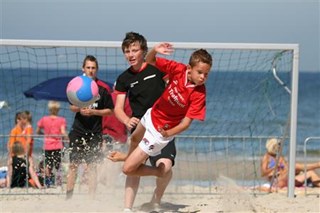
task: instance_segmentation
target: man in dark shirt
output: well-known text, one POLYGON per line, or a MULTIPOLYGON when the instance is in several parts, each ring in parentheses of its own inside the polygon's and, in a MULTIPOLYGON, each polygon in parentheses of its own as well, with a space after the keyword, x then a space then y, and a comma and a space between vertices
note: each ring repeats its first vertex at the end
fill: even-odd
POLYGON ((106 87, 107 87, 105 83, 97 79, 98 64, 97 59, 93 56, 89 55, 84 59, 82 69, 84 74, 92 79, 97 83, 99 91, 100 99, 86 108, 80 108, 74 105, 70 105, 70 110, 76 113, 73 125, 69 134, 70 146, 70 162, 67 179, 67 199, 72 198, 75 181, 77 176, 78 166, 84 162, 88 169, 89 179, 89 195, 94 196, 96 190, 97 180, 97 162, 99 158, 101 144, 102 142, 102 116, 111 115, 114 107, 112 99, 106 87))

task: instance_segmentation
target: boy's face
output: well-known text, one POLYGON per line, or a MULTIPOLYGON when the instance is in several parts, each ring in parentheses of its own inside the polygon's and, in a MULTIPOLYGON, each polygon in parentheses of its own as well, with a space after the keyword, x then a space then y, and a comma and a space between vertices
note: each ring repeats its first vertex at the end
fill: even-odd
POLYGON ((87 77, 89 77, 93 79, 96 79, 97 71, 97 66, 95 62, 87 60, 85 63, 85 65, 82 69, 84 73, 85 73, 87 77))
POLYGON ((144 61, 144 53, 140 46, 139 42, 135 42, 131 44, 130 43, 129 47, 124 48, 124 54, 126 59, 130 65, 131 66, 136 70, 139 70, 141 67, 144 61))
POLYGON ((189 65, 187 65, 188 75, 188 80, 195 84, 195 85, 200 86, 198 85, 203 85, 206 81, 208 77, 209 71, 210 73, 211 66, 208 64, 202 62, 198 62, 194 67, 192 67, 189 65))
POLYGON ((17 120, 17 124, 23 127, 24 126, 27 124, 28 120, 25 118, 21 118, 17 120))

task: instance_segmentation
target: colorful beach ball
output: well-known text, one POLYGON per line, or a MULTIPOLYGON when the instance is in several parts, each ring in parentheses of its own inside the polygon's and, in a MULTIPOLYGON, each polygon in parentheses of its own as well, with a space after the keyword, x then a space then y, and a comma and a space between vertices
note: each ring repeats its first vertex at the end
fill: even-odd
POLYGON ((90 78, 86 76, 79 76, 75 77, 68 83, 66 91, 67 97, 70 103, 81 108, 86 107, 87 107, 92 104, 99 99, 99 93, 98 86, 95 81, 90 78))

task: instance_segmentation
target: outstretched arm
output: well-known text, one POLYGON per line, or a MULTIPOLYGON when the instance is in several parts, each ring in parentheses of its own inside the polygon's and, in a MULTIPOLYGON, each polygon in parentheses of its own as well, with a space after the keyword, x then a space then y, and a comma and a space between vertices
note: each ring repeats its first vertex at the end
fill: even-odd
POLYGON ((174 51, 173 49, 173 45, 169 43, 164 42, 156 45, 147 53, 146 58, 146 62, 150 64, 155 65, 156 61, 156 57, 157 53, 159 53, 165 55, 169 55, 174 51))

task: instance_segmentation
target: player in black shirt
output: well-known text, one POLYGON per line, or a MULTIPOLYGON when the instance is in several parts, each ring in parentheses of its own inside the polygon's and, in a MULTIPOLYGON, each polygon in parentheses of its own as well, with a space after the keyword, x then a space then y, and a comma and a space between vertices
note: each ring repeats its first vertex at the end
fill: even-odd
POLYGON ((99 91, 100 99, 86 108, 80 108, 70 104, 70 110, 76 113, 73 125, 69 134, 70 146, 70 162, 67 180, 67 199, 72 197, 75 180, 77 175, 78 167, 81 163, 85 163, 88 168, 89 176, 89 194, 93 196, 95 192, 97 183, 97 164, 96 164, 99 157, 102 140, 102 116, 112 115, 114 106, 111 96, 107 90, 105 83, 97 79, 98 64, 97 59, 93 56, 89 55, 84 59, 82 69, 85 75, 96 81, 99 91))
MULTIPOLYGON (((164 73, 160 71, 155 67, 146 63, 144 58, 148 50, 146 40, 142 35, 133 32, 129 32, 124 39, 122 45, 122 49, 126 59, 131 66, 119 76, 116 82, 115 91, 118 93, 115 108, 115 114, 118 119, 127 126, 127 127, 132 133, 135 128, 145 113, 154 103, 164 91, 166 83, 164 73), (128 96, 130 105, 132 110, 132 117, 128 117, 124 112, 125 97, 128 96)), ((172 168, 176 154, 175 142, 170 142, 162 151, 160 155, 149 158, 152 166, 159 166, 160 163, 164 164, 166 173, 164 177, 161 178, 157 177, 157 185, 152 198, 151 203, 156 205, 160 203, 163 194, 172 177, 172 168)), ((127 176, 125 192, 125 210, 131 210, 139 185, 140 177, 134 176, 127 176)), ((126 159, 127 154, 112 151, 108 158, 113 161, 122 161, 126 159)), ((135 147, 130 146, 129 153, 133 151, 135 147)))
POLYGON ((163 92, 165 87, 164 73, 160 71, 155 67, 146 63, 143 68, 140 72, 136 72, 130 68, 125 71, 118 77, 115 88, 116 92, 121 95, 125 95, 128 93, 129 102, 132 110, 132 117, 142 118, 145 113, 148 109, 152 107, 153 103, 158 99, 163 92))

